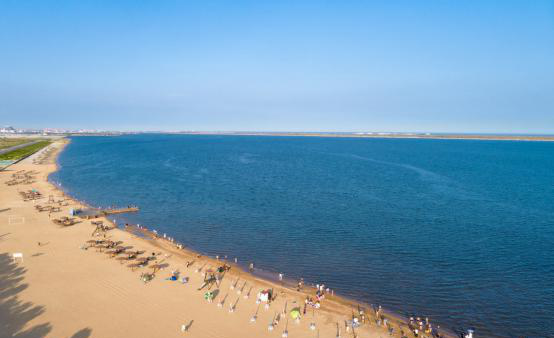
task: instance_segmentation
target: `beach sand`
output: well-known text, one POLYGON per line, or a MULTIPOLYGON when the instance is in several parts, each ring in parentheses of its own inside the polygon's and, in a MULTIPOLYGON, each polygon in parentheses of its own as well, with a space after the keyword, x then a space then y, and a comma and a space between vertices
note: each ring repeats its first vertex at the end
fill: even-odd
MULTIPOLYGON (((197 253, 177 249, 168 241, 145 238, 124 230, 116 229, 107 232, 109 239, 120 241, 136 250, 145 250, 146 254, 161 252, 159 260, 168 266, 156 273, 156 277, 147 284, 140 280, 140 273, 152 270, 143 268, 133 271, 125 265, 92 248, 85 250, 81 248, 91 237, 94 227, 88 219, 67 228, 52 223, 47 212, 37 212, 35 204, 45 205, 50 194, 57 200, 63 199, 65 194, 47 181, 48 174, 56 170, 55 151, 44 164, 33 164, 34 155, 0 173, 0 337, 111 337, 270 337, 281 337, 288 321, 288 337, 337 337, 337 322, 341 329, 341 337, 353 337, 352 332, 345 332, 344 322, 351 319, 353 303, 335 296, 323 300, 321 309, 315 311, 314 320, 311 311, 297 324, 287 314, 270 333, 268 326, 276 314, 282 312, 286 305, 288 311, 297 306, 303 307, 305 295, 272 282, 259 279, 235 266, 225 275, 213 304, 203 298, 204 290, 198 291, 203 279, 195 270, 202 266, 216 268, 223 263, 210 258, 196 258, 197 253), (256 295, 260 290, 273 287, 278 297, 267 310, 261 304, 255 324, 249 321, 257 310, 256 295), (30 185, 9 186, 3 183, 11 179, 11 174, 20 170, 32 170, 37 172, 37 182, 30 185), (18 192, 35 188, 45 197, 37 201, 24 201, 18 192), (187 284, 166 280, 174 269, 191 279, 187 284), (238 279, 239 289, 246 280, 246 287, 241 295, 229 287, 238 279), (12 253, 23 253, 23 260, 12 261, 12 253), (228 308, 238 300, 235 311, 230 313, 228 308), (190 325, 188 332, 180 332, 183 324, 190 325), (221 308, 216 305, 227 295, 226 301, 221 308), (186 262, 194 259, 195 263, 187 269, 186 262), (311 321, 316 323, 317 330, 310 330, 311 321), (251 289, 250 297, 246 300, 243 295, 251 289)), ((369 314, 370 323, 355 330, 359 337, 375 338, 389 336, 386 328, 376 326, 374 314, 369 314)), ((62 207, 62 212, 51 214, 52 218, 69 215, 69 209, 79 206, 72 200, 70 205, 62 207)), ((62 149, 65 141, 59 139, 50 146, 62 149)), ((398 322, 394 322, 395 337, 399 337, 398 322)))

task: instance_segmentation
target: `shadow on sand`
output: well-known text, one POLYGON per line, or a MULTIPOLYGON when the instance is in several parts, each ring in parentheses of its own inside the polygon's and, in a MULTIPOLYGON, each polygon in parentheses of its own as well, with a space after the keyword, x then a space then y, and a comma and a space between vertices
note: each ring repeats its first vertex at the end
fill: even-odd
MULTIPOLYGON (((22 302, 17 295, 28 287, 24 282, 24 275, 26 271, 24 267, 13 262, 7 253, 2 253, 0 256, 0 338, 42 338, 47 336, 52 329, 51 323, 46 323, 28 326, 29 322, 42 314, 45 310, 44 306, 36 305, 30 302, 22 302)), ((90 337, 92 330, 88 327, 75 333, 69 338, 86 338, 90 337)))

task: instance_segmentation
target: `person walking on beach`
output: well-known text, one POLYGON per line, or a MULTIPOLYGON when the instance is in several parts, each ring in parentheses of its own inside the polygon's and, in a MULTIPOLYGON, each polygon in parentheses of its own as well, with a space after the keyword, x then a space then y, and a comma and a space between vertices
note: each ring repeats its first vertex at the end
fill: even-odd
POLYGON ((250 263, 249 268, 250 272, 253 272, 254 268, 254 263, 250 263))
POLYGON ((279 273, 278 277, 280 282, 281 282, 282 285, 283 283, 283 273, 279 273))
POLYGON ((301 291, 303 286, 303 279, 302 277, 298 283, 297 290, 297 291, 301 291))

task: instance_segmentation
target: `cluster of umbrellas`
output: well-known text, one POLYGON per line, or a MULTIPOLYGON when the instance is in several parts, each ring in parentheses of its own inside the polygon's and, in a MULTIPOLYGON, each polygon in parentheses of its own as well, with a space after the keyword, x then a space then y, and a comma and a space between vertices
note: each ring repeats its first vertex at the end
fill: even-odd
POLYGON ((44 211, 53 212, 60 212, 62 208, 49 205, 43 206, 39 205, 35 205, 35 209, 39 211, 40 212, 46 212, 44 211))
POLYGON ((21 184, 31 184, 35 182, 36 175, 37 174, 33 171, 26 172, 25 170, 22 170, 12 174, 12 179, 4 183, 10 186, 21 184))
POLYGON ((31 189, 33 190, 23 191, 21 191, 19 192, 22 197, 24 201, 34 200, 39 199, 43 197, 41 193, 35 189, 31 189))
POLYGON ((54 153, 56 150, 56 148, 50 147, 46 147, 38 156, 38 157, 33 160, 33 164, 43 164, 50 159, 50 155, 54 153))
MULTIPOLYGON (((88 248, 93 247, 97 249, 97 251, 103 252, 112 258, 117 256, 116 260, 122 264, 126 262, 135 261, 127 265, 127 266, 133 270, 149 265, 150 261, 154 261, 158 258, 154 255, 140 257, 146 252, 143 250, 131 250, 133 246, 123 246, 123 241, 114 241, 102 239, 93 239, 87 241, 88 248)), ((159 270, 168 266, 168 264, 161 262, 159 262, 149 266, 153 269, 151 275, 153 275, 159 270)))
POLYGON ((76 218, 71 218, 64 216, 58 219, 54 219, 52 220, 54 224, 65 226, 71 226, 75 224, 79 223, 76 218))

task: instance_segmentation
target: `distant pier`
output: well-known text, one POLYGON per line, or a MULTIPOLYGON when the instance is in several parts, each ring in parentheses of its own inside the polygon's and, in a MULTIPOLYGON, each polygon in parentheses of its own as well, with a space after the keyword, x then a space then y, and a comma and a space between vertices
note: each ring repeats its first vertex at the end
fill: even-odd
POLYGON ((102 210, 101 212, 104 216, 107 215, 125 213, 136 212, 140 211, 138 207, 127 207, 129 208, 110 209, 102 210))
POLYGON ((126 207, 128 208, 105 209, 101 210, 93 209, 78 210, 75 214, 76 216, 87 219, 102 217, 109 215, 126 213, 137 212, 140 210, 138 207, 126 207))

